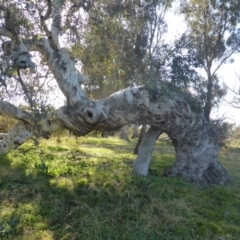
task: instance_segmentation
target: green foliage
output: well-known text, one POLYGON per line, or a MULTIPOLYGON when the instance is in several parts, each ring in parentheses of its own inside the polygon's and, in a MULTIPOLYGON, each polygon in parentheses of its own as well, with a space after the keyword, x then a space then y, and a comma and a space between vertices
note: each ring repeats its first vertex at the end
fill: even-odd
POLYGON ((44 159, 42 155, 43 155, 43 151, 40 151, 40 160, 39 164, 38 162, 35 162, 34 167, 35 165, 35 168, 39 173, 45 175, 43 174, 47 175, 48 173, 48 165, 46 164, 44 159))
POLYGON ((188 88, 179 87, 175 82, 160 82, 159 86, 157 89, 153 83, 146 84, 146 87, 149 93, 149 97, 150 101, 155 102, 160 101, 158 102, 164 101, 167 99, 173 99, 177 97, 175 96, 179 96, 180 98, 185 100, 189 105, 192 111, 198 113, 202 113, 202 108, 203 110, 201 98, 200 100, 199 97, 191 93, 188 89, 188 88))
POLYGON ((240 147, 240 126, 232 125, 230 125, 229 128, 229 145, 234 148, 236 148, 236 149, 240 147))
POLYGON ((1 116, 0 114, 0 132, 3 133, 7 133, 7 132, 16 122, 17 121, 12 118, 5 115, 6 116, 1 116))
POLYGON ((238 30, 238 24, 240 20, 240 4, 238 0, 231 1, 227 4, 224 0, 218 1, 212 1, 206 0, 202 1, 196 0, 192 0, 188 1, 182 1, 181 12, 184 13, 185 17, 187 23, 190 28, 190 37, 194 43, 200 56, 202 55, 203 61, 207 61, 206 56, 211 57, 209 61, 223 58, 230 53, 227 51, 231 51, 239 45, 239 41, 236 34, 238 30), (233 41, 230 39, 236 39, 233 41))
POLYGON ((231 58, 233 54, 240 51, 239 29, 240 17, 240 2, 237 0, 227 2, 223 0, 218 1, 212 0, 181 0, 180 11, 184 16, 189 30, 187 34, 188 39, 195 51, 201 67, 206 73, 207 77, 205 81, 199 85, 199 89, 204 89, 205 113, 206 118, 209 120, 211 110, 213 106, 217 104, 226 93, 226 89, 220 86, 217 74, 218 69, 227 61, 232 62, 231 58))
POLYGON ((91 78, 91 85, 85 89, 95 97, 104 97, 114 92, 134 84, 141 84, 146 82, 149 78, 148 74, 149 58, 152 60, 153 56, 159 55, 160 51, 157 53, 154 49, 159 49, 163 42, 157 40, 157 35, 161 35, 160 32, 164 32, 166 28, 163 18, 165 11, 170 7, 171 1, 167 0, 135 1, 120 1, 97 0, 92 8, 88 12, 89 18, 87 26, 84 33, 84 40, 73 47, 74 51, 83 63, 83 72, 91 78), (157 42, 158 47, 154 46, 153 39, 157 42))
POLYGON ((211 120, 210 123, 216 133, 218 140, 219 146, 222 147, 226 147, 229 143, 230 139, 231 129, 232 125, 230 123, 226 122, 224 118, 223 119, 219 118, 220 119, 211 120))
POLYGON ((31 34, 34 32, 34 26, 33 22, 32 22, 28 19, 32 17, 37 13, 33 10, 31 5, 23 1, 13 1, 15 0, 5 1, 5 0, 1 3, 7 2, 8 3, 4 6, 7 6, 7 11, 6 11, 1 15, 0 16, 0 22, 3 18, 5 21, 5 23, 8 30, 17 35, 21 34, 25 34, 29 36, 31 34))
MULTIPOLYGON (((18 102, 20 98, 22 103, 28 106, 35 116, 37 122, 39 122, 39 118, 45 116, 49 110, 53 110, 49 103, 49 97, 53 89, 56 91, 56 82, 54 87, 53 82, 49 83, 50 77, 52 77, 46 65, 46 60, 39 62, 40 56, 35 54, 31 57, 36 58, 33 60, 38 66, 38 72, 34 73, 27 69, 23 69, 19 70, 14 63, 14 59, 10 52, 11 44, 10 39, 2 38, 1 39, 3 53, 0 57, 0 98, 5 101, 18 102)), ((41 36, 45 37, 45 34, 41 25, 39 13, 43 10, 43 15, 46 8, 46 1, 25 1, 21 0, 17 1, 13 0, 1 0, 0 19, 0 24, 15 36, 12 40, 18 43, 21 41, 27 45, 33 40, 38 40, 41 36)), ((17 53, 19 50, 16 43, 16 47, 12 50, 17 53)))
POLYGON ((238 240, 240 233, 239 224, 240 220, 239 209, 240 201, 239 189, 240 179, 239 170, 240 164, 238 156, 240 151, 235 148, 221 155, 221 161, 230 173, 232 181, 226 186, 197 187, 192 184, 176 178, 163 178, 164 171, 174 163, 174 150, 169 144, 157 142, 153 157, 149 176, 144 178, 130 175, 135 156, 128 152, 132 152, 136 142, 125 142, 118 139, 83 138, 85 139, 65 138, 59 145, 54 141, 42 141, 38 148, 29 144, 22 145, 19 149, 4 156, 0 157, 1 166, 0 171, 0 239, 7 239, 84 239, 114 239, 118 240, 129 239, 167 239, 171 240, 188 239, 225 239, 238 240))
POLYGON ((197 69, 201 67, 202 63, 202 61, 197 54, 197 52, 194 45, 190 42, 186 34, 183 34, 180 38, 175 40, 174 45, 174 46, 168 54, 168 58, 166 60, 166 66, 171 70, 167 72, 167 76, 164 78, 170 79, 171 83, 179 87, 194 87, 200 79, 201 77, 199 73, 198 74, 197 69))

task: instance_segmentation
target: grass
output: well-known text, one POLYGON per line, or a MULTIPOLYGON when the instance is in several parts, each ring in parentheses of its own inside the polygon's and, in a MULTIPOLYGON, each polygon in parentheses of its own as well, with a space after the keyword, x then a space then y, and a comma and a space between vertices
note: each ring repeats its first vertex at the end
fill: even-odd
POLYGON ((0 157, 0 239, 43 240, 68 240, 72 239, 91 240, 169 240, 191 239, 218 240, 240 240, 240 149, 236 147, 222 153, 219 157, 231 176, 231 182, 225 186, 198 187, 181 179, 163 177, 163 171, 174 163, 174 149, 169 145, 158 142, 154 152, 149 176, 144 178, 131 175, 131 169, 135 157, 132 153, 136 142, 125 142, 117 139, 85 138, 78 139, 67 138, 58 143, 54 140, 42 141, 39 148, 26 143, 15 151, 0 157))

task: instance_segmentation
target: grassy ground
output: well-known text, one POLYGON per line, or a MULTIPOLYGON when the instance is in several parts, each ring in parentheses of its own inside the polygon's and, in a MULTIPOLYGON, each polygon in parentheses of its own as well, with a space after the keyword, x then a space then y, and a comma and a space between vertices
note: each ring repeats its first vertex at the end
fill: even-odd
POLYGON ((0 239, 45 240, 55 239, 108 240, 175 240, 186 239, 223 240, 240 239, 240 148, 232 148, 220 156, 221 161, 227 169, 231 176, 231 182, 225 186, 198 187, 180 179, 163 177, 163 171, 174 163, 174 151, 170 145, 158 143, 155 149, 149 177, 143 178, 130 175, 135 156, 132 154, 135 142, 126 142, 116 139, 85 138, 79 139, 70 138, 58 143, 52 140, 41 143, 39 148, 26 144, 5 156, 0 156, 0 239))

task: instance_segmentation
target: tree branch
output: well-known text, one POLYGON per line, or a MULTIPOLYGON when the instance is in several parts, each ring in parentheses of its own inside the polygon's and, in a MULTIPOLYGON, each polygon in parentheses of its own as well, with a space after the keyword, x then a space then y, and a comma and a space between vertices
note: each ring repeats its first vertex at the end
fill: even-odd
POLYGON ((5 28, 4 26, 0 26, 0 35, 7 37, 11 39, 13 39, 13 37, 14 37, 12 33, 5 28))
POLYGON ((59 39, 59 34, 61 26, 61 16, 63 1, 59 0, 53 0, 53 10, 52 23, 51 30, 53 41, 55 45, 57 48, 58 49, 60 48, 59 39))
POLYGON ((19 68, 17 71, 18 78, 17 79, 21 86, 28 101, 31 109, 32 111, 34 107, 33 105, 33 101, 31 96, 28 90, 27 89, 26 85, 25 84, 22 79, 21 74, 19 68))
POLYGON ((50 18, 50 16, 52 12, 52 1, 51 0, 47 0, 47 4, 48 8, 44 16, 42 14, 41 17, 41 21, 45 21, 50 18))
POLYGON ((5 6, 1 5, 0 6, 0 10, 6 11, 7 9, 5 6))
POLYGON ((224 64, 227 59, 228 59, 239 49, 240 45, 240 44, 238 45, 234 48, 233 49, 230 53, 231 54, 229 54, 224 58, 223 58, 214 71, 213 70, 212 76, 215 74, 222 65, 223 64, 224 64))
POLYGON ((0 101, 0 114, 7 115, 11 117, 19 120, 19 122, 12 127, 7 133, 0 133, 0 155, 9 152, 12 148, 16 148, 23 143, 33 136, 49 138, 50 134, 61 129, 64 125, 61 119, 59 119, 57 113, 53 113, 46 117, 40 120, 36 123, 33 117, 30 112, 25 111, 20 108, 13 105, 8 102, 0 101))
MULTIPOLYGON (((82 104, 86 101, 85 95, 82 89, 81 84, 87 84, 89 81, 87 77, 80 73, 76 71, 75 67, 76 61, 71 55, 67 48, 63 48, 56 52, 50 45, 49 40, 45 38, 30 40, 22 40, 19 37, 19 41, 15 42, 10 41, 3 43, 4 45, 3 50, 14 65, 20 68, 26 68, 30 67, 33 71, 36 65, 31 61, 31 56, 28 51, 37 51, 41 53, 46 60, 49 68, 57 81, 60 88, 63 93, 69 101, 69 104, 73 105, 77 102, 82 104)), ((91 100, 87 100, 90 105, 91 100)))
POLYGON ((31 123, 33 122, 33 118, 32 118, 31 114, 26 111, 25 111, 20 108, 15 106, 8 102, 4 101, 0 101, 0 114, 9 116, 16 119, 25 121, 26 122, 31 123))

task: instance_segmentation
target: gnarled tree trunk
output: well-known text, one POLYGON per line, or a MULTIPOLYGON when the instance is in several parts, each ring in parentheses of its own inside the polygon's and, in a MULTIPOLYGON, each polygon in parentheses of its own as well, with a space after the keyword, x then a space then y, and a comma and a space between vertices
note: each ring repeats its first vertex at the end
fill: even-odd
POLYGON ((196 119, 192 118, 185 129, 177 129, 173 127, 168 133, 173 142, 175 148, 176 154, 176 162, 170 169, 165 172, 166 176, 175 176, 180 177, 192 182, 196 183, 200 185, 211 184, 218 184, 223 185, 228 179, 228 175, 226 171, 223 167, 218 160, 218 152, 219 148, 216 134, 208 122, 204 117, 200 117, 200 119, 196 119))
MULTIPOLYGON (((187 128, 178 128, 175 122, 172 128, 165 129, 165 132, 168 133, 173 142, 176 152, 176 163, 169 169, 165 173, 166 176, 174 176, 183 178, 191 182, 193 182, 199 185, 214 184, 224 184, 228 179, 228 174, 218 160, 218 152, 219 148, 216 135, 212 128, 204 117, 200 117, 200 121, 192 116, 190 118, 186 118, 192 122, 188 122, 187 128)), ((146 176, 151 162, 151 157, 155 142, 157 137, 162 133, 164 128, 161 129, 151 126, 144 136, 140 146, 137 158, 133 166, 133 173, 142 176, 146 176)), ((176 114, 175 118, 177 122, 180 120, 176 114)))
MULTIPOLYGON (((129 123, 148 124, 164 132, 166 132, 173 142, 176 152, 176 162, 173 167, 166 172, 166 176, 178 176, 195 183, 200 184, 222 184, 226 182, 228 178, 227 173, 218 161, 218 151, 219 149, 216 135, 212 128, 204 117, 191 111, 187 103, 179 97, 175 97, 171 99, 164 97, 157 101, 150 99, 151 91, 146 87, 135 87, 120 91, 106 99, 88 103, 89 100, 83 98, 83 103, 72 99, 73 103, 58 109, 54 118, 50 117, 41 121, 41 133, 47 135, 59 128, 65 128, 70 130, 79 136, 84 135, 93 130, 110 130, 117 129, 129 123)), ((25 127, 24 134, 15 127, 14 134, 8 132, 7 139, 12 139, 13 134, 15 140, 9 143, 6 149, 9 150, 14 143, 20 144, 32 134, 33 128, 29 122, 25 122, 25 127)), ((149 139, 154 142, 158 134, 153 133, 149 139)), ((133 172, 143 172, 137 170, 136 164, 133 172)), ((6 112, 11 110, 11 108, 3 110, 6 112)), ((158 93, 161 97, 161 88, 158 93)), ((22 114, 22 118, 27 117, 22 114)), ((7 152, 2 149, 2 153, 7 152)), ((147 173, 141 173, 142 176, 147 173)), ((26 120, 30 121, 30 118, 26 120)))
MULTIPOLYGON (((29 68, 33 73, 37 65, 32 61, 29 52, 34 51, 39 52, 53 75, 60 89, 67 99, 67 105, 61 107, 47 116, 43 115, 36 120, 33 114, 4 101, 0 101, 0 113, 16 118, 20 121, 5 134, 1 134, 0 143, 0 154, 4 154, 23 143, 34 135, 41 136, 47 138, 54 132, 60 129, 68 129, 77 136, 83 136, 94 130, 107 131, 116 130, 128 124, 152 125, 149 141, 154 142, 157 134, 152 132, 153 127, 160 131, 166 132, 172 140, 176 151, 176 162, 173 167, 166 172, 166 176, 178 176, 198 184, 224 184, 228 178, 227 173, 218 161, 218 145, 216 135, 204 117, 191 111, 188 104, 176 93, 169 94, 170 90, 166 91, 167 86, 163 84, 157 87, 149 86, 132 87, 115 93, 107 98, 96 101, 89 99, 83 91, 82 84, 89 83, 88 78, 76 70, 75 66, 76 62, 67 48, 60 47, 59 40, 61 14, 63 10, 63 1, 55 0, 49 3, 45 15, 41 15, 40 24, 47 37, 39 39, 23 39, 7 29, 3 24, 0 28, 0 35, 10 39, 2 44, 5 55, 18 70, 29 68), (52 18, 50 31, 45 20, 52 18)), ((133 172, 146 174, 146 167, 141 167, 142 160, 137 160, 133 172), (136 169, 145 169, 145 171, 136 169)), ((153 143, 146 148, 150 157, 153 143)), ((7 11, 7 7, 1 6, 2 10, 7 11)), ((147 162, 146 166, 150 164, 147 156, 147 162)))

